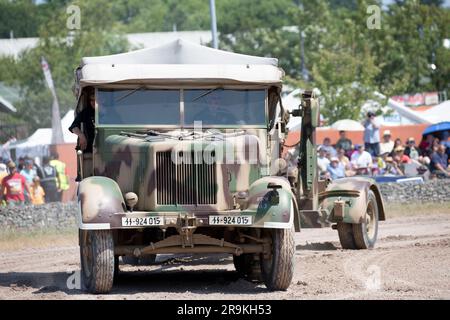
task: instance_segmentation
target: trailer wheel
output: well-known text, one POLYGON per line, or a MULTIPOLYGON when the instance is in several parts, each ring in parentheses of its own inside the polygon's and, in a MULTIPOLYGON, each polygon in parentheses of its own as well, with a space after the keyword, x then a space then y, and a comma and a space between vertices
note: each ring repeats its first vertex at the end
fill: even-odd
POLYGON ((378 227, 379 214, 378 207, 375 195, 372 191, 369 191, 368 196, 368 202, 364 222, 360 224, 354 224, 352 225, 355 244, 357 249, 372 249, 374 246, 377 239, 378 227))
POLYGON ((86 290, 92 293, 107 293, 112 289, 115 270, 114 243, 112 232, 111 230, 80 230, 80 252, 81 268, 82 282, 86 290))
POLYGON ((372 191, 369 190, 367 207, 364 222, 358 224, 354 224, 339 222, 337 225, 338 235, 343 249, 372 249, 374 246, 377 238, 379 214, 378 207, 375 195, 372 191))
POLYGON ((295 246, 294 233, 294 228, 289 229, 268 229, 264 235, 270 237, 271 241, 271 252, 269 257, 264 258, 264 254, 261 254, 261 263, 262 277, 265 284, 268 289, 273 291, 278 290, 287 290, 291 283, 294 271, 295 246))
POLYGON ((343 249, 356 249, 356 247, 353 235, 353 229, 352 224, 349 223, 339 222, 337 224, 337 229, 340 242, 343 249))

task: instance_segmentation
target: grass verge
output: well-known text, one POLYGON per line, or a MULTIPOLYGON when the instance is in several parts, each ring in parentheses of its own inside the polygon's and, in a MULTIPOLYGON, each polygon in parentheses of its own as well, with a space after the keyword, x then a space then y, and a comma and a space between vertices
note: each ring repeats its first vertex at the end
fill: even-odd
POLYGON ((421 203, 417 202, 405 203, 391 203, 385 202, 386 216, 387 218, 391 217, 414 216, 420 215, 424 216, 428 215, 445 214, 450 214, 450 202, 438 203, 433 202, 421 203))
POLYGON ((30 248, 40 248, 54 246, 70 246, 78 244, 78 231, 76 227, 70 227, 72 228, 55 229, 57 228, 39 229, 30 230, 9 228, 7 229, 0 229, 0 252, 11 251, 30 248))

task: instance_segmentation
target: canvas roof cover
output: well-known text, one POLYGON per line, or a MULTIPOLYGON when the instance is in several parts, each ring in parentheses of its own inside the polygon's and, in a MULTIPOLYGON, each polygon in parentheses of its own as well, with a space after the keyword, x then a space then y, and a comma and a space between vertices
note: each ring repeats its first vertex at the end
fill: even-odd
POLYGON ((112 83, 174 84, 178 82, 194 84, 239 84, 243 83, 268 86, 273 85, 280 86, 284 74, 281 68, 278 68, 278 60, 274 58, 259 57, 233 53, 195 44, 187 41, 179 39, 158 47, 150 48, 114 55, 83 58, 77 73, 77 78, 81 86, 112 83))

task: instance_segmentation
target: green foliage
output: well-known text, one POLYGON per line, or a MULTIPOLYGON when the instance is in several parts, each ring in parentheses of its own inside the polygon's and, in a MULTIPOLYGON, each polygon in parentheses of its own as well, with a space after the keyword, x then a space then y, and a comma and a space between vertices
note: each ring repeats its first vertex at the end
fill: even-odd
MULTIPOLYGON (((343 118, 358 119, 361 105, 377 91, 387 96, 433 90, 448 91, 450 82, 450 50, 443 47, 443 39, 450 39, 450 9, 442 7, 441 0, 398 0, 381 13, 381 30, 367 28, 367 7, 374 4, 382 7, 382 0, 315 0, 216 0, 217 19, 221 49, 254 55, 278 57, 281 67, 286 71, 286 83, 304 88, 318 88, 322 96, 324 116, 331 122, 343 118), (304 62, 310 78, 306 81, 302 78, 301 61, 301 37, 304 44, 304 62)), ((22 99, 16 105, 19 113, 8 117, 6 121, 30 123, 31 129, 50 125, 51 95, 44 82, 40 62, 41 56, 45 56, 50 65, 63 113, 75 105, 72 93, 73 72, 83 56, 105 55, 129 50, 123 33, 183 30, 210 30, 209 4, 207 0, 119 0, 115 1, 99 0, 48 0, 37 5, 31 0, 0 0, 0 37, 8 38, 12 29, 15 37, 40 36, 39 46, 25 52, 16 60, 9 57, 0 57, 0 81, 20 88, 22 99), (81 29, 70 33, 66 26, 68 4, 78 4, 81 9, 81 29)))
POLYGON ((50 66, 62 114, 74 106, 75 102, 72 90, 74 70, 79 64, 82 57, 118 53, 128 50, 128 44, 121 32, 121 26, 117 23, 111 23, 114 19, 112 5, 106 0, 90 1, 86 0, 74 1, 80 8, 82 13, 81 30, 70 31, 66 28, 67 14, 64 6, 56 6, 52 19, 39 29, 39 42, 36 48, 23 52, 17 61, 8 57, 0 59, 0 81, 20 87, 22 99, 15 105, 19 111, 15 114, 8 117, 7 121, 15 123, 19 120, 28 124, 33 129, 40 127, 49 127, 51 123, 51 111, 52 99, 51 94, 46 85, 40 63, 41 57, 45 57, 50 66), (99 5, 104 10, 97 10, 99 5))

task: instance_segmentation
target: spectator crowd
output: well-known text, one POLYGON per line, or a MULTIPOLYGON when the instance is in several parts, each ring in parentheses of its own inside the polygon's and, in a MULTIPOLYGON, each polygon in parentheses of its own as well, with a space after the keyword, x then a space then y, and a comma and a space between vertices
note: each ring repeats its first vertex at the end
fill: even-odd
POLYGON ((390 130, 384 130, 381 140, 379 130, 380 126, 375 121, 375 115, 369 111, 364 125, 364 144, 353 144, 351 140, 347 138, 345 130, 339 132, 340 137, 334 146, 329 138, 325 138, 318 148, 318 166, 321 178, 335 179, 358 175, 381 176, 406 176, 423 175, 427 173, 429 178, 446 178, 450 177, 449 155, 450 151, 449 131, 442 132, 439 137, 429 134, 418 144, 413 137, 408 138, 405 144, 398 138, 393 141, 390 130))
POLYGON ((38 165, 35 160, 28 157, 19 157, 16 163, 10 159, 5 159, 0 157, 0 205, 19 206, 17 205, 31 204, 38 205, 51 202, 61 201, 64 191, 69 189, 69 182, 65 163, 60 161, 57 153, 53 153, 50 157, 46 156, 42 158, 42 164, 38 165))

